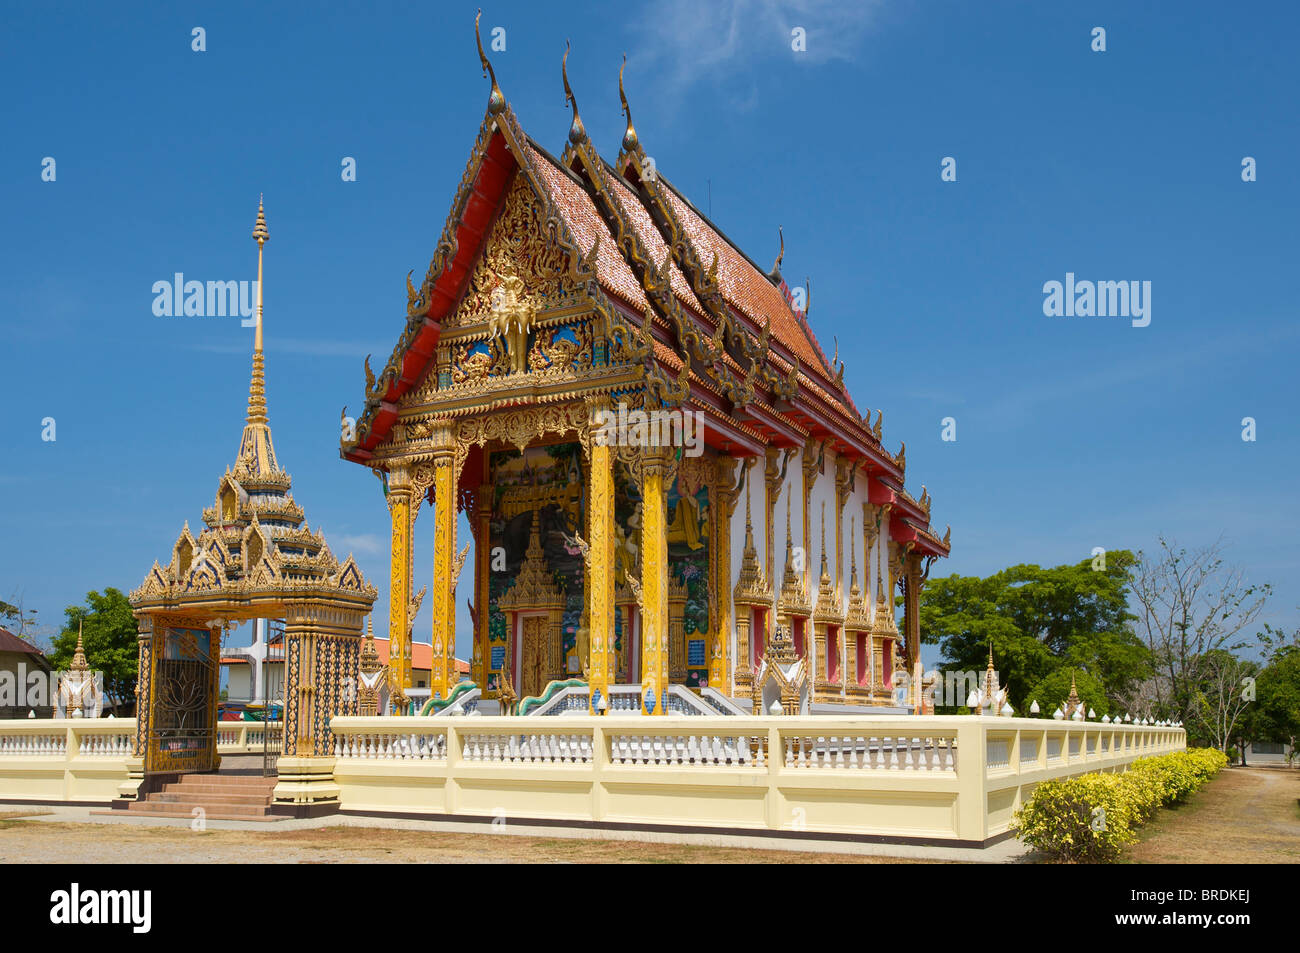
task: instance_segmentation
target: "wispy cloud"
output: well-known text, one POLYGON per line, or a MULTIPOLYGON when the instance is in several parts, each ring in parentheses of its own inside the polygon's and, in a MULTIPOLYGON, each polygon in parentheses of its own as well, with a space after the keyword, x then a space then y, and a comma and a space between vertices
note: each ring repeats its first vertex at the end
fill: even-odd
MULTIPOLYGON (((695 0, 658 0, 647 7, 636 32, 643 44, 633 52, 633 60, 641 60, 663 85, 662 92, 675 99, 697 82, 715 82, 729 78, 739 64, 753 65, 772 58, 796 56, 810 63, 852 59, 860 55, 863 40, 878 22, 885 0, 860 0, 846 3, 841 0, 724 0, 718 3, 695 0), (798 27, 804 31, 805 50, 796 54, 792 48, 793 31, 798 27)), ((751 89, 743 102, 756 106, 757 93, 751 89)))
POLYGON ((350 552, 360 555, 380 555, 384 550, 385 540, 375 534, 363 534, 351 535, 343 534, 334 537, 331 541, 331 548, 340 553, 350 552))

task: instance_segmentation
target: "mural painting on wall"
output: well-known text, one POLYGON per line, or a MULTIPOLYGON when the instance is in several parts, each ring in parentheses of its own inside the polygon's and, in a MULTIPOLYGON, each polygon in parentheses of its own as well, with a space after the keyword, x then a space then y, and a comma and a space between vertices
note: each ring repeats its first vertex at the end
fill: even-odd
POLYGON ((581 673, 581 664, 577 656, 577 632, 584 605, 583 563, 580 550, 571 540, 584 529, 585 501, 581 448, 577 442, 518 450, 504 450, 491 454, 488 478, 493 489, 490 531, 488 653, 487 689, 495 689, 508 657, 512 661, 506 615, 498 607, 499 601, 514 584, 526 556, 535 518, 547 570, 564 599, 562 626, 562 655, 567 675, 581 673))
MULTIPOLYGON (((683 621, 688 650, 686 684, 691 687, 703 687, 707 684, 708 664, 701 650, 691 651, 693 643, 707 641, 710 616, 708 581, 712 516, 709 497, 708 462, 705 458, 686 457, 679 461, 677 476, 667 495, 668 562, 673 579, 684 587, 687 595, 683 621)), ((615 473, 616 509, 616 568, 620 582, 624 571, 635 572, 641 539, 642 514, 639 488, 629 478, 625 467, 618 466, 615 473)))

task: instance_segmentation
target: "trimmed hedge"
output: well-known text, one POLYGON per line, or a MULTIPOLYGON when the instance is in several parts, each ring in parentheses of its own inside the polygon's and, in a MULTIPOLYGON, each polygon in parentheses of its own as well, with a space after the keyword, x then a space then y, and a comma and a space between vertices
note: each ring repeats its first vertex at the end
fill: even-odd
POLYGON ((1029 801, 1017 811, 1012 825, 1024 842, 1061 862, 1104 862, 1116 859, 1124 847, 1138 839, 1136 830, 1162 807, 1181 803, 1227 764, 1227 757, 1216 749, 1194 749, 1135 760, 1123 774, 1093 773, 1039 783, 1029 801))

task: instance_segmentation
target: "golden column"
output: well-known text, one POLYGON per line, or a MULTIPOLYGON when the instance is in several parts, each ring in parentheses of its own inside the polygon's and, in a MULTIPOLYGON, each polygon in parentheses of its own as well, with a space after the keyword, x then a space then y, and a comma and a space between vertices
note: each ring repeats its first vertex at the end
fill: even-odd
POLYGON ((801 545, 804 554, 803 561, 802 580, 804 591, 809 594, 812 590, 811 561, 811 526, 810 517, 811 495, 817 479, 822 470, 825 441, 818 441, 810 437, 804 446, 802 458, 802 528, 801 545))
POLYGON ((732 625, 732 579, 730 546, 731 540, 731 521, 737 507, 741 490, 747 490, 747 474, 757 458, 745 457, 738 481, 732 485, 732 477, 736 462, 732 457, 718 457, 717 462, 717 503, 711 507, 714 529, 714 553, 716 618, 709 663, 708 685, 727 694, 732 693, 728 680, 730 664, 730 636, 732 625))
MULTIPOLYGON (((615 551, 614 448, 602 440, 592 439, 589 456, 588 482, 589 548, 586 563, 587 576, 585 586, 588 598, 589 649, 588 670, 590 711, 596 712, 597 693, 609 704, 609 683, 615 680, 615 551)), ((590 420, 594 421, 611 407, 608 398, 588 400, 587 407, 590 420)))
POLYGON ((388 489, 386 500, 390 511, 391 531, 390 573, 389 645, 388 680, 390 703, 399 709, 406 697, 406 690, 411 687, 411 672, 407 661, 409 654, 406 642, 412 625, 408 615, 410 597, 412 553, 411 544, 411 473, 406 465, 394 464, 388 470, 388 489))
MULTIPOLYGON (((765 536, 765 557, 764 568, 768 579, 777 579, 774 567, 775 550, 774 527, 775 508, 778 502, 784 478, 785 468, 781 463, 782 451, 774 446, 768 446, 765 451, 765 485, 764 514, 766 523, 765 536)), ((785 461, 788 463, 790 451, 786 451, 785 461)), ((768 624, 770 629, 774 622, 768 624)))
POLYGON ((642 636, 642 714, 663 715, 668 684, 668 583, 666 505, 666 484, 671 478, 667 454, 661 448, 644 451, 642 467, 643 475, 642 487, 643 513, 642 542, 642 574, 641 585, 643 601, 642 636))
POLYGON ((916 708, 917 713, 921 713, 921 680, 922 676, 920 650, 919 602, 921 583, 921 554, 908 543, 904 559, 904 634, 909 667, 909 676, 912 680, 911 689, 912 703, 916 708))
POLYGON ((459 471, 452 420, 435 421, 433 428, 435 530, 433 586, 431 597, 432 620, 431 697, 446 699, 457 678, 454 670, 455 648, 455 580, 457 497, 459 471))
POLYGON ((492 486, 485 484, 479 488, 475 516, 476 531, 475 538, 476 571, 474 581, 474 649, 472 655, 471 678, 483 691, 485 697, 491 697, 486 688, 487 671, 491 661, 489 638, 490 627, 489 586, 491 560, 490 529, 491 508, 493 500, 492 486))

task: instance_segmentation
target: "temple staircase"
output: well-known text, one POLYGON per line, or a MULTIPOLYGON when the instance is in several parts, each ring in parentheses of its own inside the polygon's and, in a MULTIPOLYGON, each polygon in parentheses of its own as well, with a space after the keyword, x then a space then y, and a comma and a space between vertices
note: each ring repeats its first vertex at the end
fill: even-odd
POLYGON ((164 783, 161 790, 147 794, 144 799, 130 803, 127 809, 130 814, 142 816, 193 818, 195 808, 201 808, 207 820, 271 821, 283 819, 270 814, 272 795, 277 779, 235 774, 198 773, 181 775, 177 780, 164 783))

